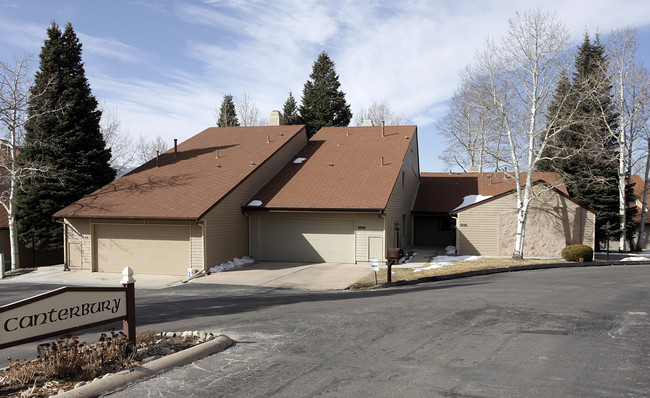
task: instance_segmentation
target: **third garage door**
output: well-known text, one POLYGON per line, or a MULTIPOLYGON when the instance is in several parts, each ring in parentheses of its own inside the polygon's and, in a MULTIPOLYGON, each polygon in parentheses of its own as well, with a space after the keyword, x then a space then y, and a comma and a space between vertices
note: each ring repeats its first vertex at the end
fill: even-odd
POLYGON ((352 218, 261 218, 260 260, 267 261, 331 262, 342 263, 354 263, 355 253, 354 222, 352 218))

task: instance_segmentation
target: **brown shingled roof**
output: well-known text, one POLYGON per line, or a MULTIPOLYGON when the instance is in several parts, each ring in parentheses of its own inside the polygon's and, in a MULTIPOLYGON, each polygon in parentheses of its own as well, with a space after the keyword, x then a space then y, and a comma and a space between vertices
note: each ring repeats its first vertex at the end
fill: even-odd
MULTIPOLYGON (((414 206, 413 212, 427 212, 448 213, 455 209, 463 203, 464 197, 470 195, 495 196, 515 189, 514 179, 502 172, 490 173, 425 173, 421 173, 420 186, 414 206)), ((566 188, 560 181, 560 174, 547 172, 538 172, 533 175, 534 182, 541 180, 553 185, 561 192, 568 195, 566 188)), ((520 178, 523 185, 528 174, 521 172, 520 178)))
POLYGON ((106 218, 198 220, 291 139, 299 134, 306 134, 303 126, 266 126, 262 127, 239 127, 209 128, 179 145, 177 155, 172 148, 160 156, 159 163, 154 159, 56 213, 55 218, 106 218))
POLYGON ((372 127, 324 127, 315 134, 301 153, 296 156, 307 159, 302 163, 290 163, 251 199, 261 201, 263 205, 249 208, 278 209, 313 209, 331 210, 335 209, 358 210, 384 210, 396 182, 409 146, 416 135, 417 126, 386 126, 382 138, 382 126, 372 127))

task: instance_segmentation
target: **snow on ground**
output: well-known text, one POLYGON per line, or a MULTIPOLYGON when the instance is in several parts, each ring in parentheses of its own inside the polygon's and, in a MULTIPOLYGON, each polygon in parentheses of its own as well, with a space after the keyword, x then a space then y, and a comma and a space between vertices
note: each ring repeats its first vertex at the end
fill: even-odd
POLYGON ((255 261, 252 257, 245 256, 241 258, 236 258, 232 260, 227 262, 210 268, 209 271, 211 273, 221 272, 239 269, 242 269, 253 264, 255 261))
POLYGON ((404 257, 399 260, 399 264, 404 264, 409 262, 412 258, 418 254, 419 253, 414 252, 410 257, 404 257))
POLYGON ((475 195, 468 195, 463 198, 463 203, 459 206, 452 210, 457 210, 487 199, 491 198, 491 196, 475 195))
POLYGON ((430 265, 426 267, 420 268, 414 268, 412 272, 418 272, 426 270, 441 268, 445 266, 449 265, 454 262, 468 261, 475 260, 481 258, 478 256, 446 256, 436 256, 430 260, 430 265))
POLYGON ((627 257, 620 260, 618 261, 644 261, 648 260, 648 258, 641 256, 630 256, 632 257, 627 257))
POLYGON ((454 255, 456 252, 456 247, 450 245, 445 248, 445 251, 447 255, 454 255))

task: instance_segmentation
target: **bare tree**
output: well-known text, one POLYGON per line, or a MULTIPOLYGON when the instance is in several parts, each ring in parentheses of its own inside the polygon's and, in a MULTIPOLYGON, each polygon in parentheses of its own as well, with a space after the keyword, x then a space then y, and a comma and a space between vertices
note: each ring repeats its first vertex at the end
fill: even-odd
POLYGON ((406 123, 405 117, 392 111, 390 104, 384 100, 380 102, 373 102, 371 106, 367 109, 362 107, 356 115, 354 119, 354 124, 360 127, 365 119, 370 119, 374 126, 380 126, 384 121, 386 125, 396 126, 403 125, 406 123))
MULTIPOLYGON (((35 175, 49 173, 49 168, 36 162, 18 162, 18 155, 24 140, 24 127, 29 118, 28 112, 29 100, 32 95, 40 95, 40 93, 30 93, 30 87, 33 78, 32 59, 30 55, 23 58, 15 58, 12 62, 0 61, 0 128, 3 138, 0 142, 0 203, 7 214, 10 240, 11 270, 17 269, 20 263, 18 245, 18 238, 16 216, 16 195, 25 180, 35 175)), ((41 145, 47 145, 44 141, 41 145)), ((38 113, 35 109, 34 114, 38 113)))
POLYGON ((451 99, 449 112, 437 126, 446 139, 446 149, 441 157, 447 166, 452 167, 458 166, 464 171, 476 171, 480 172, 489 167, 498 170, 500 154, 502 150, 502 140, 497 121, 488 106, 490 100, 489 91, 485 83, 485 78, 477 74, 472 68, 468 66, 462 74, 461 86, 451 99))
POLYGON ((113 108, 109 109, 105 103, 100 103, 99 107, 102 113, 101 125, 100 126, 103 137, 107 147, 111 149, 112 156, 110 162, 111 167, 116 170, 116 176, 121 176, 127 171, 134 161, 136 157, 136 149, 133 144, 133 139, 131 135, 122 131, 120 122, 118 118, 116 110, 113 108))
POLYGON ((239 120, 241 126, 258 126, 264 124, 263 120, 260 116, 260 109, 255 103, 250 93, 244 92, 242 96, 236 100, 236 110, 239 120))
POLYGON ((546 146, 553 135, 560 120, 553 120, 547 111, 558 83, 567 73, 570 66, 566 51, 570 38, 566 27, 558 20, 556 15, 545 13, 538 9, 519 14, 510 20, 508 33, 501 42, 487 41, 485 50, 476 57, 480 74, 486 76, 491 102, 485 106, 496 116, 508 144, 508 156, 495 155, 512 170, 512 178, 524 184, 516 183, 517 219, 517 228, 513 258, 520 259, 524 257, 524 244, 526 233, 526 223, 531 203, 540 193, 533 190, 533 177, 546 146))
POLYGON ((610 35, 608 46, 610 71, 614 92, 614 105, 619 117, 615 126, 609 125, 612 138, 616 140, 619 148, 618 161, 619 216, 621 221, 619 241, 619 251, 626 251, 626 234, 627 228, 626 211, 628 204, 626 196, 626 187, 632 166, 632 156, 634 141, 646 123, 642 120, 650 95, 650 89, 647 74, 636 58, 638 43, 636 39, 636 31, 632 28, 627 28, 620 30, 614 30, 610 35))
POLYGON ((150 139, 143 136, 140 136, 139 140, 136 146, 136 150, 137 152, 136 156, 140 164, 142 164, 154 158, 159 154, 160 154, 170 149, 167 143, 160 135, 150 139))

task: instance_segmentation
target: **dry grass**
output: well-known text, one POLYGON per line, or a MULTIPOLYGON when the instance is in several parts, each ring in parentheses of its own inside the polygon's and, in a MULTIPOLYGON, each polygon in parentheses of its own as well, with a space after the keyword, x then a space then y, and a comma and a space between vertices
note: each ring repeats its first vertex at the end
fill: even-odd
MULTIPOLYGON (((500 268, 540 264, 561 263, 566 261, 562 259, 536 259, 516 260, 509 258, 478 258, 480 259, 451 263, 443 267, 415 272, 413 268, 392 268, 392 282, 409 281, 439 276, 458 274, 472 271, 476 271, 500 268)), ((375 273, 372 272, 354 283, 348 288, 356 290, 372 289, 387 282, 387 268, 381 268, 377 275, 378 284, 375 283, 375 273)))

